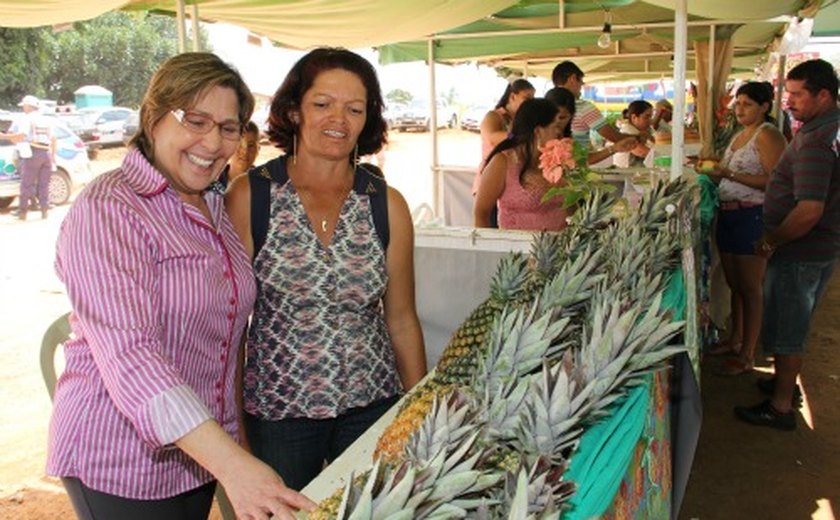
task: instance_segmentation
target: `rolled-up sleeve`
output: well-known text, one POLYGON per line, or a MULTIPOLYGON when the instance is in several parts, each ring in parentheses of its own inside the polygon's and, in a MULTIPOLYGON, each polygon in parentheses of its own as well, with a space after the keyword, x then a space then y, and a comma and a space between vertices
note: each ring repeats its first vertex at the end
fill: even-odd
POLYGON ((67 289, 79 329, 89 348, 106 390, 116 407, 131 423, 143 441, 156 448, 172 443, 212 417, 206 406, 186 382, 163 347, 164 332, 161 321, 160 268, 157 240, 130 206, 116 197, 81 197, 64 222, 57 244, 56 269, 67 289))

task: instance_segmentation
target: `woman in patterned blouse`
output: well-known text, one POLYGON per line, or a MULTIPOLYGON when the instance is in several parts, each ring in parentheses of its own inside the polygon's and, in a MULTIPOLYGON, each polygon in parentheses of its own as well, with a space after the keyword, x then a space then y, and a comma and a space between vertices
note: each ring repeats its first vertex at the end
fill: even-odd
POLYGON ((370 200, 376 189, 368 171, 356 167, 356 157, 377 153, 387 139, 380 87, 372 65, 348 50, 321 48, 306 54, 291 70, 273 98, 269 121, 269 139, 286 154, 255 170, 283 171, 282 181, 271 182, 267 236, 256 239, 252 229, 252 179, 241 177, 230 186, 227 202, 229 212, 247 251, 252 254, 259 292, 248 340, 244 379, 244 406, 247 437, 254 453, 277 470, 291 488, 301 489, 386 411, 402 392, 416 384, 426 373, 424 343, 414 302, 413 226, 407 204, 398 191, 381 184, 387 192, 387 222, 390 240, 380 238, 370 200))
POLYGON ((223 484, 239 518, 266 519, 269 515, 292 520, 292 509, 312 507, 311 501, 286 487, 276 473, 236 443, 239 419, 235 388, 240 342, 256 293, 250 262, 224 209, 220 195, 208 189, 239 144, 242 127, 252 114, 253 97, 237 72, 211 53, 184 53, 165 62, 152 79, 140 110, 141 127, 120 167, 97 178, 78 197, 65 220, 57 244, 56 269, 74 309, 70 321, 75 337, 64 345, 66 367, 57 384, 48 449, 48 474, 61 476, 79 518, 147 519, 152 518, 207 519, 217 481, 223 484))

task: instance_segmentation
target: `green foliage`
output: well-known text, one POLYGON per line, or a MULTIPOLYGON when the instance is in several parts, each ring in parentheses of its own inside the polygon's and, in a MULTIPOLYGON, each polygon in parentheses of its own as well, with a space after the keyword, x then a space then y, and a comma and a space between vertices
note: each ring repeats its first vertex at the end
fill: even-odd
MULTIPOLYGON (((74 92, 84 85, 99 85, 113 92, 115 105, 134 107, 139 106, 151 76, 161 63, 177 53, 177 26, 174 18, 141 12, 111 12, 90 20, 72 24, 74 29, 54 34, 47 28, 27 29, 0 29, 0 38, 4 51, 0 56, 0 106, 13 106, 25 93, 56 100, 60 105, 75 102, 74 92)), ((202 49, 208 49, 207 36, 202 30, 199 35, 202 49)))
POLYGON ((405 90, 397 88, 390 91, 385 95, 386 100, 390 103, 395 104, 407 104, 413 100, 413 95, 409 92, 405 90))
POLYGON ((44 96, 46 92, 46 78, 49 72, 52 46, 52 33, 47 28, 20 29, 6 28, 0 27, 0 81, 0 108, 17 109, 16 105, 24 95, 29 94, 44 96))
POLYGON ((601 182, 600 177, 588 167, 588 149, 575 141, 572 146, 572 156, 576 166, 566 170, 562 177, 564 181, 563 185, 549 188, 541 200, 545 202, 558 197, 562 198, 564 208, 574 207, 585 202, 596 188, 603 192, 611 192, 616 190, 614 186, 601 182))

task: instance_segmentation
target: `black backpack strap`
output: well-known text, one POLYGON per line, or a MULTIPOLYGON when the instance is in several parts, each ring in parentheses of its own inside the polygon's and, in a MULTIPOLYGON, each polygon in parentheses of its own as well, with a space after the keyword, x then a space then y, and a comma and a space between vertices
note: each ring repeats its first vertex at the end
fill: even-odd
POLYGON ((357 173, 354 180, 354 191, 358 194, 366 194, 369 198, 374 226, 384 250, 387 251, 390 235, 388 217, 388 191, 386 182, 378 167, 365 163, 360 163, 357 168, 357 173))
POLYGON ((286 168, 285 156, 281 156, 271 160, 263 165, 253 168, 248 172, 251 195, 251 231, 255 258, 265 243, 268 231, 270 215, 271 193, 271 182, 282 184, 288 181, 288 174, 286 168))

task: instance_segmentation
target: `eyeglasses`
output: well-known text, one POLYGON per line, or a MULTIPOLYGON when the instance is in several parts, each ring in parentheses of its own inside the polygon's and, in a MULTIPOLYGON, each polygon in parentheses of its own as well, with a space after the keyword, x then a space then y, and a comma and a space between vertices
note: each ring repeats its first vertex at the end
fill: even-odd
POLYGON ((231 141, 239 141, 242 135, 243 129, 243 125, 237 122, 226 121, 220 123, 215 121, 210 117, 204 114, 179 109, 170 111, 176 120, 185 128, 194 133, 204 135, 208 134, 214 127, 218 126, 222 138, 231 141))

